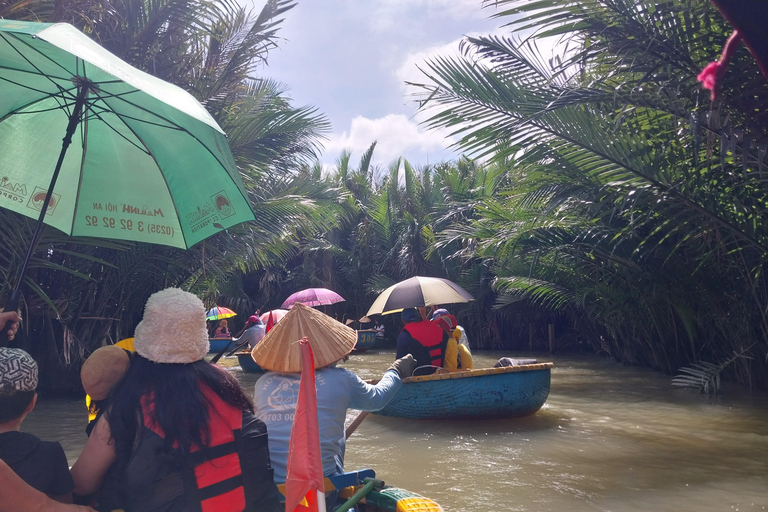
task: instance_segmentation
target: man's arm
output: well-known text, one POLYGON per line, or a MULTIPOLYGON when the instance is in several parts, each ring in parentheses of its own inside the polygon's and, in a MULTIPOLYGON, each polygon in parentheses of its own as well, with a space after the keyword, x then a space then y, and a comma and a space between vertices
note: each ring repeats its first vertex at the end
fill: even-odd
POLYGON ((398 336, 397 341, 396 355, 395 359, 398 359, 408 354, 408 349, 412 343, 413 339, 409 332, 403 329, 398 336))
POLYGON ((350 377, 350 395, 349 408, 365 411, 375 411, 384 408, 402 385, 402 381, 397 371, 391 370, 387 370, 377 384, 373 385, 365 382, 352 372, 348 372, 350 377))
POLYGON ((0 459, 0 512, 95 512, 92 508, 56 502, 27 484, 4 462, 0 459))

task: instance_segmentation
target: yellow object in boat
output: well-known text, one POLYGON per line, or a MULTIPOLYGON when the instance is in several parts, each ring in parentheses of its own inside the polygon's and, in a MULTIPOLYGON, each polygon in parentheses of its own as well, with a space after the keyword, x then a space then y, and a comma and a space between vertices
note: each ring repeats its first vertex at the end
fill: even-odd
MULTIPOLYGON (((130 352, 135 352, 134 342, 134 338, 132 336, 131 338, 127 338, 115 343, 115 346, 121 348, 130 352)), ((86 407, 89 412, 88 419, 89 422, 93 421, 97 417, 98 409, 91 409, 91 397, 88 395, 86 395, 86 407)))

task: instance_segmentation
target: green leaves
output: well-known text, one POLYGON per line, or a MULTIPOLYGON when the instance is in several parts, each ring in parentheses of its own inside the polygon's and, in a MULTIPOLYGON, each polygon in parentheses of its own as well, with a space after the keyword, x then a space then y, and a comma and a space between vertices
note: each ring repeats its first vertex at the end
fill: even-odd
MULTIPOLYGON (((762 117, 768 94, 752 57, 740 50, 723 86, 723 100, 711 107, 695 76, 717 54, 730 31, 727 23, 707 1, 657 3, 650 1, 501 0, 495 16, 507 22, 505 35, 465 38, 460 58, 437 57, 426 63, 423 83, 413 84, 430 128, 449 128, 458 139, 456 147, 475 157, 514 162, 504 192, 476 204, 473 218, 454 217, 455 223, 438 235, 437 247, 462 245, 461 256, 490 262, 499 296, 495 306, 498 313, 534 306, 539 312, 557 310, 579 319, 580 327, 602 341, 595 345, 629 362, 644 363, 668 371, 688 361, 705 357, 715 360, 746 339, 764 339, 768 329, 763 313, 768 301, 762 268, 768 256, 768 232, 761 221, 766 212, 765 153, 755 141, 768 141, 768 122, 762 117), (550 58, 539 51, 556 39, 562 42, 558 54, 550 58), (726 327, 734 321, 749 326, 735 334, 726 327)), ((765 364, 757 378, 768 382, 765 364)))

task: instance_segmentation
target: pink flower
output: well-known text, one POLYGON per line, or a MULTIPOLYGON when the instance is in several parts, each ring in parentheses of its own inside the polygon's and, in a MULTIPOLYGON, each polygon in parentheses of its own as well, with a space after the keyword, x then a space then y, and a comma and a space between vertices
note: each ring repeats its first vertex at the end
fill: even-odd
POLYGON ((697 76, 697 80, 702 83, 703 88, 713 91, 715 91, 719 76, 721 73, 719 60, 708 64, 697 76))
POLYGON ((741 41, 741 36, 738 31, 734 31, 728 39, 723 49, 721 57, 718 61, 709 63, 697 76, 697 80, 701 82, 703 87, 711 91, 710 97, 711 101, 715 100, 719 91, 720 79, 724 74, 728 64, 737 46, 741 41))

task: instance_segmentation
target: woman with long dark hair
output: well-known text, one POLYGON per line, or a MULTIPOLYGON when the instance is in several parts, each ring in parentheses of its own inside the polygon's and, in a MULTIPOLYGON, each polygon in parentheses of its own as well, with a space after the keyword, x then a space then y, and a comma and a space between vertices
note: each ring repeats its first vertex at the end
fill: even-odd
POLYGON ((97 505, 100 510, 123 508, 130 511, 279 511, 278 495, 269 458, 266 426, 253 416, 253 406, 236 380, 225 371, 203 360, 208 348, 204 305, 195 295, 171 287, 149 297, 142 322, 136 327, 135 340, 136 353, 123 383, 111 398, 106 412, 96 425, 80 457, 72 469, 76 494, 87 495, 100 490, 108 471, 110 475, 97 505))

